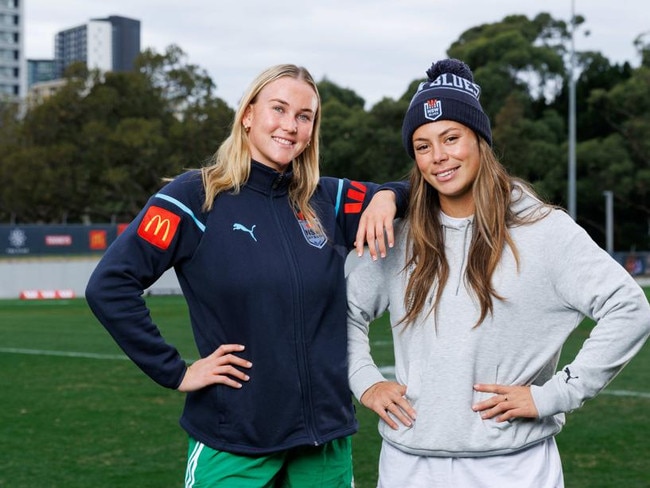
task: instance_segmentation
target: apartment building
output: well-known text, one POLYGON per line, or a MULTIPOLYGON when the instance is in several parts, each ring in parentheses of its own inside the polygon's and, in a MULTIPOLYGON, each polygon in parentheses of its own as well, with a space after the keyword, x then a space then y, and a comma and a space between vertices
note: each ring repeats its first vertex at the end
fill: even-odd
POLYGON ((140 51, 140 21, 120 16, 111 16, 104 18, 92 19, 86 24, 61 31, 55 35, 55 57, 57 77, 62 77, 66 67, 75 62, 83 62, 91 69, 98 69, 102 71, 130 71, 133 67, 133 63, 140 51))
POLYGON ((24 97, 26 92, 27 79, 25 66, 24 51, 24 0, 0 0, 0 100, 12 100, 24 97))

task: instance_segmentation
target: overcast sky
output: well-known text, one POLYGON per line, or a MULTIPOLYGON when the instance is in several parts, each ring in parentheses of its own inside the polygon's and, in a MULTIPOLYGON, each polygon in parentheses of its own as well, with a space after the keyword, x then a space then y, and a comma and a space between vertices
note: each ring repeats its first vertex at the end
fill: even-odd
POLYGON ((643 33, 650 33, 650 3, 646 0, 464 0, 301 0, 112 0, 105 2, 90 0, 23 0, 25 6, 26 58, 54 58, 54 35, 59 31, 87 23, 90 19, 118 15, 141 20, 141 49, 152 48, 161 54, 170 44, 177 44, 188 56, 188 61, 206 70, 217 86, 216 94, 234 108, 247 85, 263 69, 276 63, 293 63, 306 66, 318 82, 325 77, 340 86, 352 89, 366 100, 367 108, 385 97, 400 98, 412 80, 422 78, 433 61, 446 57, 445 51, 467 28, 500 21, 507 15, 522 14, 532 18, 540 12, 547 12, 557 19, 570 20, 573 3, 576 13, 585 16, 586 22, 575 36, 576 50, 598 50, 613 63, 627 61, 637 67, 640 61, 633 46, 634 38, 643 33))

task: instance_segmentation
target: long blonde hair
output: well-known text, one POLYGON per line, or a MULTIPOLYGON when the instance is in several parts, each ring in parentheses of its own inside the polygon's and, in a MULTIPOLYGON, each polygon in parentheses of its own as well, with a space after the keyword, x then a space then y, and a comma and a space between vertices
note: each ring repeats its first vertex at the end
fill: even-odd
MULTIPOLYGON (((515 214, 511 207, 513 186, 517 185, 531 195, 536 196, 531 187, 521 180, 511 177, 497 159, 488 143, 478 136, 480 165, 472 190, 475 205, 474 224, 475 229, 470 246, 465 278, 480 304, 480 315, 476 327, 493 311, 493 299, 504 300, 493 287, 492 278, 506 245, 510 248, 519 267, 519 256, 508 227, 532 222, 544 217, 547 212, 539 212, 522 216, 515 214)), ((446 259, 444 237, 440 216, 440 204, 437 191, 424 178, 415 164, 410 175, 411 191, 408 218, 410 226, 407 249, 413 250, 404 268, 411 270, 404 299, 406 315, 399 321, 411 325, 424 309, 431 287, 436 284, 434 303, 426 314, 436 310, 449 276, 449 266, 446 259)))
POLYGON ((293 177, 289 189, 289 199, 296 210, 301 212, 311 226, 317 230, 321 230, 316 214, 309 202, 319 181, 319 138, 321 115, 321 102, 316 83, 306 68, 290 64, 281 64, 266 69, 255 78, 243 96, 235 115, 230 135, 220 146, 208 165, 201 169, 205 196, 203 207, 205 211, 211 210, 215 199, 221 192, 230 191, 237 194, 249 178, 251 158, 248 135, 243 128, 243 120, 248 106, 256 103, 256 99, 261 90, 270 83, 284 77, 288 77, 305 82, 313 88, 317 98, 317 109, 314 115, 311 142, 301 154, 295 158, 292 164, 293 177))

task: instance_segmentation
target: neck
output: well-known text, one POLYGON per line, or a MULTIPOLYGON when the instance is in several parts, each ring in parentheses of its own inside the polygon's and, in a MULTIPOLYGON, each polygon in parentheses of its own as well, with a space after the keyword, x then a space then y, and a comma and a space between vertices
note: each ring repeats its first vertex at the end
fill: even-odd
POLYGON ((442 212, 451 217, 458 218, 471 217, 475 212, 475 206, 472 198, 462 199, 458 199, 440 198, 440 204, 442 212))

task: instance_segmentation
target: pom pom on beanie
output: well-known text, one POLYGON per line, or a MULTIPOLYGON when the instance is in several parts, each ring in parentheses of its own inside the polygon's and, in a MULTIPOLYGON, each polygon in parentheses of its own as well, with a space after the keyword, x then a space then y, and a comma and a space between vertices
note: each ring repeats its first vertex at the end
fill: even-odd
POLYGON ((417 128, 427 123, 442 120, 452 120, 467 126, 492 145, 492 137, 489 119, 482 108, 479 99, 481 90, 479 85, 474 83, 472 71, 464 62, 456 59, 445 59, 435 63, 426 71, 428 80, 420 84, 410 103, 409 107, 405 115, 402 128, 402 136, 404 147, 411 158, 415 159, 412 137, 417 128))

